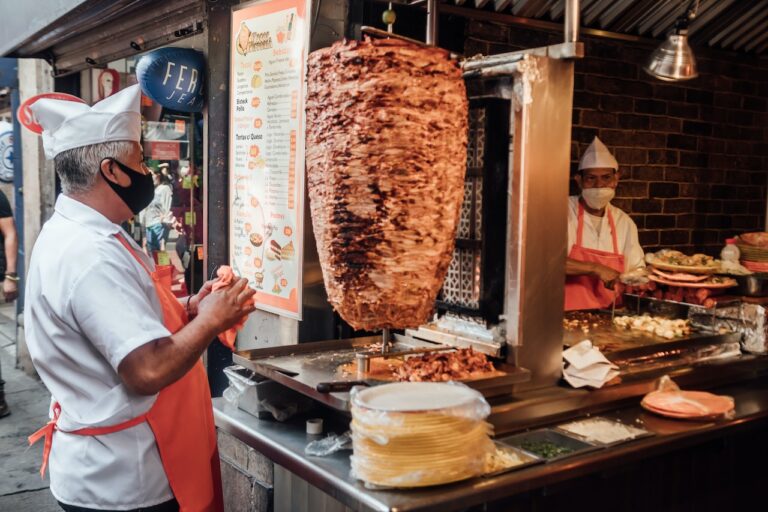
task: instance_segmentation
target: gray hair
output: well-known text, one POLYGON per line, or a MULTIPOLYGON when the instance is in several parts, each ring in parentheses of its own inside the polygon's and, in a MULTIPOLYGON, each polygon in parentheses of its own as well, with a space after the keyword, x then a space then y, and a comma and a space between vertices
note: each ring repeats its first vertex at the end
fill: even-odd
POLYGON ((60 178, 63 192, 67 194, 88 192, 94 185, 100 170, 100 164, 106 158, 115 158, 119 160, 129 155, 134 149, 136 143, 129 141, 111 141, 74 148, 60 153, 54 158, 55 169, 60 178))

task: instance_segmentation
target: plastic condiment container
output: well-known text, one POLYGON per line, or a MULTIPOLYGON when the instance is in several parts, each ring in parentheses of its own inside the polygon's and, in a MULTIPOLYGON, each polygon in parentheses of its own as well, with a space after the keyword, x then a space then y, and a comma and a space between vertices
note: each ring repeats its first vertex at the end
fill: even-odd
POLYGON ((730 238, 726 240, 726 244, 721 251, 720 255, 722 260, 727 261, 738 262, 740 257, 740 252, 738 247, 736 244, 736 238, 730 238))

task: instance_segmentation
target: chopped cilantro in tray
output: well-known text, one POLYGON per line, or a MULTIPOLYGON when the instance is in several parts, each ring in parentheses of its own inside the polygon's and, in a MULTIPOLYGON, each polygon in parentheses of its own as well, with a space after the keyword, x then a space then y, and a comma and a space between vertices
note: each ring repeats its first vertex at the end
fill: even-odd
POLYGON ((549 441, 523 441, 520 446, 529 452, 546 459, 549 459, 574 452, 574 449, 564 446, 559 445, 549 441))

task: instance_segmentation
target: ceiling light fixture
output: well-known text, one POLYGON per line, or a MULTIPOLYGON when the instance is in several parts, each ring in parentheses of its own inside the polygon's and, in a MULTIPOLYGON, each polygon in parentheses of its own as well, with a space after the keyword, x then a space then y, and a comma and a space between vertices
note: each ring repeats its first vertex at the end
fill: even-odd
POLYGON ((683 15, 676 20, 673 30, 666 39, 651 55, 643 69, 652 76, 667 81, 682 81, 696 78, 698 74, 695 57, 688 43, 688 28, 690 23, 696 16, 699 5, 699 0, 692 0, 683 15))

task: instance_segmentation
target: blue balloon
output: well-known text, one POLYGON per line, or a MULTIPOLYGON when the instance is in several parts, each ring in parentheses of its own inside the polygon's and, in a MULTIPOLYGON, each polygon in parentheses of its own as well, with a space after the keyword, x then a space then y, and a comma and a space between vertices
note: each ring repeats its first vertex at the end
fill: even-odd
POLYGON ((143 56, 139 61, 136 67, 136 76, 144 94, 163 106, 175 110, 186 112, 201 112, 204 105, 203 85, 205 80, 205 59, 202 53, 192 49, 168 47, 155 50, 143 56))

